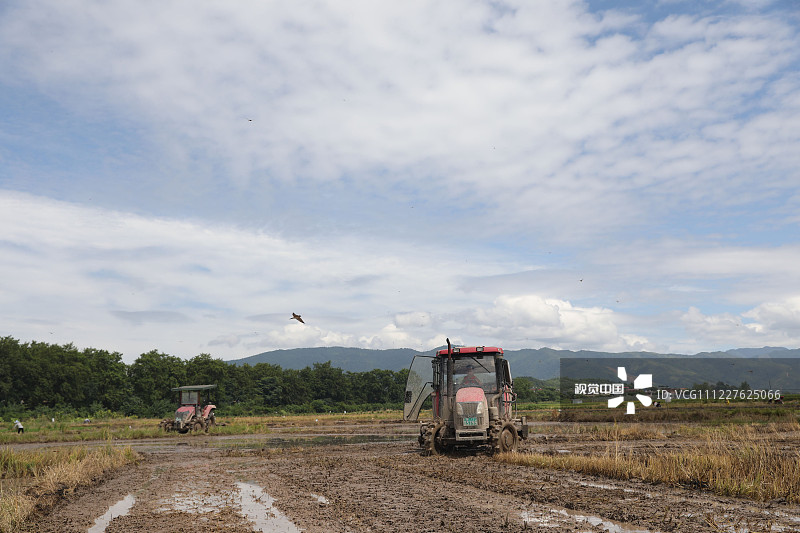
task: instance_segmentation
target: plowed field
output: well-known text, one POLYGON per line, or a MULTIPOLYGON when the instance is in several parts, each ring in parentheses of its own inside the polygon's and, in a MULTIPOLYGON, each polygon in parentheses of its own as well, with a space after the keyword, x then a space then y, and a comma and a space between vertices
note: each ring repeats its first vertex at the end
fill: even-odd
MULTIPOLYGON (((800 531, 800 507, 780 501, 763 502, 721 497, 696 489, 611 480, 572 473, 508 465, 495 460, 483 449, 441 457, 421 456, 416 441, 416 425, 398 423, 350 428, 292 428, 292 434, 237 437, 194 436, 176 440, 119 443, 132 446, 143 456, 140 463, 120 470, 94 488, 66 494, 58 505, 36 517, 25 531, 60 533, 200 532, 304 531, 311 532, 431 532, 600 531, 620 533, 644 531, 711 532, 800 531)), ((538 434, 520 449, 551 453, 582 453, 605 450, 609 443, 580 443, 578 448, 538 434)), ((657 453, 658 442, 625 442, 627 447, 642 447, 657 453)))

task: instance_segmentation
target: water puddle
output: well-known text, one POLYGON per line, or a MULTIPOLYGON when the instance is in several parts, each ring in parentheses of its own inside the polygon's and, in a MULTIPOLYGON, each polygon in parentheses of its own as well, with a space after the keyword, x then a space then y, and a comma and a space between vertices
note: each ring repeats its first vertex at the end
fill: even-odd
MULTIPOLYGON (((578 484, 585 487, 598 488, 608 490, 616 490, 619 488, 609 484, 595 483, 593 482, 579 481, 578 484)), ((627 489, 632 490, 633 489, 627 489)))
POLYGON ((108 525, 115 517, 127 515, 135 502, 135 498, 132 494, 128 494, 121 500, 112 506, 100 517, 96 518, 93 526, 89 529, 87 533, 104 533, 108 525))
POLYGON ((609 533, 652 533, 648 530, 631 527, 597 516, 592 516, 584 515, 564 509, 551 509, 548 511, 537 512, 533 511, 526 511, 522 513, 522 519, 527 524, 534 524, 538 526, 563 530, 570 522, 587 523, 592 526, 601 528, 609 533))
MULTIPOLYGON (((720 516, 716 515, 706 517, 711 521, 718 531, 729 533, 756 533, 762 531, 768 531, 771 533, 795 532, 798 530, 793 526, 787 526, 770 523, 767 526, 762 523, 758 523, 754 525, 740 518, 739 519, 727 513, 720 516)), ((796 517, 786 514, 786 518, 796 521, 796 517)), ((768 510, 766 514, 771 514, 768 510)))
POLYGON ((227 492, 217 492, 213 486, 209 483, 193 483, 192 485, 184 487, 182 490, 173 494, 171 498, 162 500, 156 510, 158 512, 167 512, 176 511, 197 514, 217 512, 221 509, 233 503, 235 499, 233 495, 227 492))
POLYGON ((325 505, 329 504, 329 500, 323 496, 317 495, 313 493, 311 493, 311 497, 315 499, 320 503, 325 505))
POLYGON ((598 488, 606 490, 621 490, 626 493, 630 493, 643 495, 647 497, 652 497, 652 494, 648 492, 626 487, 618 487, 608 484, 598 483, 583 481, 578 481, 577 483, 582 486, 594 488, 598 488))
MULTIPOLYGON (((177 511, 196 514, 216 513, 225 508, 241 508, 240 514, 254 525, 254 531, 277 533, 300 533, 301 530, 274 506, 274 499, 259 486, 253 483, 237 482, 235 491, 215 491, 211 483, 195 483, 186 486, 167 500, 162 500, 156 512, 168 512, 177 511)), ((327 504, 328 500, 324 497, 311 494, 322 504, 327 504)))
POLYGON ((767 514, 774 514, 776 516, 782 517, 788 519, 788 520, 796 523, 800 523, 800 516, 791 515, 787 513, 779 511, 773 511, 770 513, 770 511, 766 511, 767 514))
POLYGON ((718 531, 726 533, 757 533, 761 532, 778 533, 795 533, 799 530, 795 524, 800 523, 800 516, 776 510, 761 509, 754 507, 746 506, 745 509, 750 512, 761 513, 767 517, 762 519, 737 517, 730 513, 715 514, 711 513, 684 513, 685 517, 702 517, 718 531), (794 523, 791 525, 775 524, 773 517, 794 523))
POLYGON ((273 505, 275 500, 268 494, 263 492, 262 488, 254 484, 242 482, 236 482, 239 490, 240 503, 244 516, 254 524, 256 531, 282 533, 300 533, 300 529, 277 509, 273 505))

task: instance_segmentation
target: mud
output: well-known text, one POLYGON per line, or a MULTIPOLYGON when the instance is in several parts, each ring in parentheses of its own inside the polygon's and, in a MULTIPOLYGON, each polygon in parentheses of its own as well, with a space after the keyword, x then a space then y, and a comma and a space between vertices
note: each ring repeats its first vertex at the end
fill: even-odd
MULTIPOLYGON (((385 425, 385 443, 375 431, 367 443, 343 435, 321 439, 314 427, 301 434, 229 438, 199 437, 179 442, 130 442, 142 455, 142 461, 117 472, 98 486, 68 494, 56 506, 35 518, 23 531, 49 533, 102 533, 219 531, 232 532, 451 532, 582 531, 619 533, 658 532, 800 532, 800 507, 778 501, 763 503, 717 496, 698 490, 613 480, 577 474, 501 464, 481 450, 440 457, 421 456, 415 439, 416 425, 385 425)), ((521 452, 574 453, 575 449, 605 451, 609 442, 569 443, 542 435, 523 444, 521 452)), ((633 442, 624 445, 654 452, 653 441, 633 442)))

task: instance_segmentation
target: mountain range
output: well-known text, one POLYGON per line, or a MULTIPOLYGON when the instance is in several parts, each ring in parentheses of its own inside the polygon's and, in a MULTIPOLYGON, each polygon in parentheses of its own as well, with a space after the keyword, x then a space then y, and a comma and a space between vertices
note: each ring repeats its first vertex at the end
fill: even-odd
MULTIPOLYGON (((237 365, 265 363, 277 365, 285 369, 300 369, 312 366, 316 363, 330 362, 333 367, 352 372, 364 372, 376 369, 397 371, 409 367, 414 356, 419 354, 432 355, 434 351, 421 352, 410 349, 373 350, 358 348, 334 347, 318 347, 268 351, 240 359, 227 362, 237 365)), ((582 351, 559 350, 548 348, 512 350, 505 350, 505 357, 509 361, 513 375, 547 379, 559 376, 561 358, 686 358, 690 359, 705 358, 800 358, 800 349, 790 349, 783 347, 764 347, 762 348, 744 348, 715 352, 703 352, 692 355, 680 354, 666 354, 651 352, 627 352, 617 353, 580 350, 582 351)))

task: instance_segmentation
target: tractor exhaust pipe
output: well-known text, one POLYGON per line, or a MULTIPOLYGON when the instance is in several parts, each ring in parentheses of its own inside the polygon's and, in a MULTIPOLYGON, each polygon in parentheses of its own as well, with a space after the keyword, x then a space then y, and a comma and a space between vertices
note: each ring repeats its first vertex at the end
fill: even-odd
POLYGON ((452 413, 453 405, 453 390, 454 386, 453 379, 453 370, 452 347, 449 338, 446 338, 448 349, 447 372, 447 396, 450 403, 450 408, 452 413))

